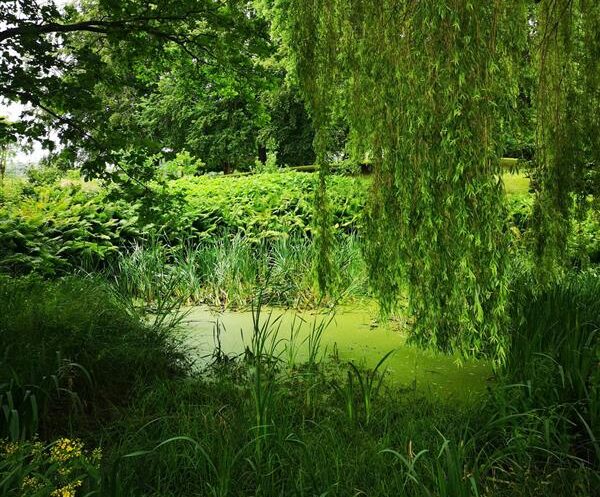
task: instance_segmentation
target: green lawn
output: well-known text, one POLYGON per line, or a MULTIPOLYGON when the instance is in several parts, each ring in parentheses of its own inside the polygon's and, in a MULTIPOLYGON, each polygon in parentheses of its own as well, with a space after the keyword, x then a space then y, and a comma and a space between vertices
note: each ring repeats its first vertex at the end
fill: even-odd
POLYGON ((509 195, 525 194, 529 193, 530 179, 522 173, 512 174, 514 173, 507 173, 503 174, 502 178, 505 188, 506 193, 509 195))

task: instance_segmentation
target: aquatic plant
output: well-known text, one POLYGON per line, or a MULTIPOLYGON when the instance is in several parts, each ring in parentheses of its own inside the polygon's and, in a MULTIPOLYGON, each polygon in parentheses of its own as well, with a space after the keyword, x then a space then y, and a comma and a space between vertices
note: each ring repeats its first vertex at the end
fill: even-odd
POLYGON ((173 296, 193 304, 203 303, 223 308, 250 307, 260 288, 266 303, 297 308, 316 307, 327 303, 368 296, 366 269, 361 252, 361 243, 354 237, 344 237, 336 242, 338 249, 333 262, 340 272, 340 276, 330 298, 323 300, 318 291, 314 266, 315 256, 313 243, 303 238, 292 238, 256 244, 241 237, 235 237, 176 247, 170 247, 155 239, 133 245, 130 250, 114 258, 102 272, 112 281, 122 294, 151 304, 160 295, 165 295, 168 286, 173 296))

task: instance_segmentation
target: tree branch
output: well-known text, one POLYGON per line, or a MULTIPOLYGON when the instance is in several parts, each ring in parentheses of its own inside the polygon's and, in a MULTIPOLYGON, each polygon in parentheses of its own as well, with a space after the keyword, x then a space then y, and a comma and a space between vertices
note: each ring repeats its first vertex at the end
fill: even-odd
POLYGON ((25 22, 16 27, 6 29, 0 33, 0 43, 8 39, 23 36, 33 35, 36 36, 53 33, 65 33, 83 31, 102 33, 106 33, 121 30, 131 31, 132 30, 144 30, 144 25, 153 21, 183 21, 200 12, 189 12, 178 16, 159 16, 141 17, 111 21, 101 20, 92 20, 69 24, 62 24, 53 22, 44 24, 38 24, 31 22, 25 22))

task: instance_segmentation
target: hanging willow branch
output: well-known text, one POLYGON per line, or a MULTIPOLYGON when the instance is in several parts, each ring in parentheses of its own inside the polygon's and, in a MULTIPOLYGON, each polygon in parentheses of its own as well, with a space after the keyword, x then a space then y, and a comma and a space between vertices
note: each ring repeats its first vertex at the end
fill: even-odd
POLYGON ((536 199, 534 217, 537 230, 536 251, 540 280, 546 281, 559 275, 567 260, 567 244, 570 231, 570 220, 574 202, 574 193, 585 194, 580 183, 589 164, 600 165, 600 4, 594 0, 541 0, 538 11, 540 45, 538 60, 539 82, 537 94, 537 111, 538 115, 536 171, 540 186, 536 199))
POLYGON ((371 269, 372 283, 385 312, 391 310, 406 288, 415 320, 414 340, 444 349, 459 349, 466 353, 501 352, 504 348, 502 328, 507 295, 505 271, 506 253, 502 233, 503 194, 498 175, 504 117, 516 94, 516 85, 512 77, 509 44, 516 39, 510 27, 519 13, 518 1, 473 2, 464 0, 451 1, 291 0, 287 8, 289 41, 297 60, 298 73, 317 120, 317 126, 327 125, 326 117, 335 98, 331 88, 344 88, 342 95, 346 101, 355 154, 367 154, 375 167, 371 199, 367 214, 366 255, 371 269))
MULTIPOLYGON (((322 36, 327 32, 325 25, 335 22, 334 12, 319 0, 307 0, 303 2, 293 2, 286 6, 289 25, 285 33, 289 36, 288 44, 294 48, 296 70, 312 110, 312 117, 316 132, 315 141, 316 160, 319 170, 319 182, 315 196, 315 220, 317 228, 316 242, 318 255, 317 262, 317 271, 320 289, 324 293, 332 286, 335 276, 331 260, 333 241, 331 208, 327 190, 327 183, 330 170, 328 151, 330 144, 330 121, 333 110, 332 105, 335 100, 332 82, 336 80, 337 66, 328 62, 333 58, 329 50, 335 45, 322 36)), ((333 34, 335 30, 329 30, 327 34, 333 34)))
MULTIPOLYGON (((504 198, 498 162, 511 131, 518 90, 518 68, 522 66, 527 40, 534 29, 540 34, 540 86, 537 117, 540 127, 542 191, 537 202, 548 234, 538 250, 556 261, 559 247, 566 243, 564 233, 569 211, 563 187, 571 182, 570 160, 581 151, 581 140, 570 141, 570 122, 582 112, 572 80, 580 75, 574 68, 588 64, 588 74, 598 69, 597 58, 586 57, 575 62, 573 5, 598 12, 593 0, 542 0, 535 17, 531 18, 531 0, 275 0, 278 26, 293 57, 301 85, 310 104, 321 137, 316 143, 320 159, 326 163, 328 117, 336 103, 342 100, 351 129, 351 147, 358 160, 368 157, 375 169, 370 202, 366 213, 365 252, 371 271, 371 282, 385 312, 392 311, 399 297, 407 293, 415 322, 411 336, 419 343, 475 355, 488 352, 501 361, 506 349, 506 307, 508 298, 507 249, 503 224, 504 198), (555 216, 556 223, 546 223, 555 216)), ((576 28, 578 35, 597 48, 597 22, 578 17, 576 28)))
POLYGON ((543 280, 552 277, 560 268, 565 258, 571 206, 571 192, 576 164, 575 155, 578 149, 579 134, 574 123, 575 76, 576 70, 574 56, 573 21, 576 14, 573 0, 542 0, 538 14, 540 43, 538 67, 539 73, 539 82, 537 94, 537 110, 542 118, 538 119, 537 140, 537 172, 541 188, 537 195, 534 213, 537 230, 536 254, 539 258, 538 271, 543 280))

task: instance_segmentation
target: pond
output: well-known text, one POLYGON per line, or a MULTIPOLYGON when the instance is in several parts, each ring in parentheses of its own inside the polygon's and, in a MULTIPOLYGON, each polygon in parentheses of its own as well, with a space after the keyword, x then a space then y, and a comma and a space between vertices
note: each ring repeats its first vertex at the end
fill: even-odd
MULTIPOLYGON (((306 360, 309 348, 308 339, 315 325, 329 322, 322 335, 320 350, 321 356, 334 354, 342 360, 373 368, 386 353, 395 350, 385 363, 388 373, 388 380, 402 386, 411 386, 437 396, 467 399, 483 391, 492 374, 491 363, 471 360, 459 363, 458 357, 421 349, 406 343, 406 335, 399 331, 393 323, 379 324, 373 319, 376 314, 373 309, 346 309, 339 309, 332 318, 324 314, 302 311, 287 311, 279 309, 262 309, 261 321, 269 318, 277 329, 278 350, 283 360, 289 360, 291 349, 297 361, 306 360)), ((253 317, 251 311, 241 312, 232 311, 218 312, 205 307, 188 308, 184 323, 186 344, 198 358, 200 364, 207 363, 219 343, 222 352, 230 356, 241 354, 250 343, 253 327, 253 317)))

